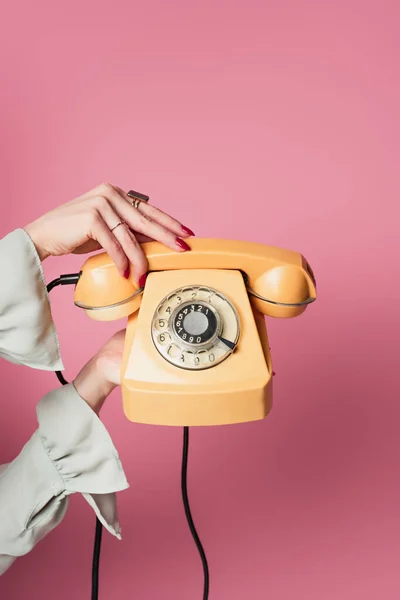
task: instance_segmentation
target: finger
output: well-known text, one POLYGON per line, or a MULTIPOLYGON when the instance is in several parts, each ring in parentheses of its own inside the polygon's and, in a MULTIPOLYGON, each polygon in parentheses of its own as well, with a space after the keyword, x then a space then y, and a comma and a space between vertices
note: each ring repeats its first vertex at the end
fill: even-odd
MULTIPOLYGON (((189 237, 194 235, 194 232, 172 216, 155 207, 144 202, 140 202, 138 210, 151 219, 181 237, 189 237)), ((131 207, 131 210, 135 210, 132 205, 132 200, 124 190, 118 186, 108 183, 102 183, 79 197, 73 202, 81 202, 97 196, 102 196, 108 199, 113 205, 116 210, 120 213, 122 200, 131 207)))
POLYGON ((147 259, 136 237, 124 223, 114 231, 129 260, 133 267, 134 278, 141 288, 144 284, 145 278, 148 268, 148 264, 147 259))
MULTIPOLYGON (((117 225, 123 220, 123 216, 116 212, 113 207, 107 199, 103 197, 98 197, 93 200, 94 206, 108 226, 114 236, 119 243, 123 251, 133 267, 134 276, 139 285, 142 286, 142 277, 147 273, 148 265, 146 257, 141 247, 134 234, 130 231, 128 226, 124 223, 117 225)), ((129 264, 125 268, 124 276, 129 278, 129 264)))
POLYGON ((167 229, 176 234, 177 236, 187 238, 195 235, 193 231, 187 227, 183 225, 177 220, 157 207, 148 204, 143 201, 139 203, 137 210, 146 217, 157 223, 167 229))
POLYGON ((135 234, 143 236, 152 240, 158 241, 175 251, 180 252, 190 250, 189 245, 181 238, 174 233, 149 218, 135 209, 133 215, 130 210, 126 215, 126 219, 135 234))
POLYGON ((159 241, 168 247, 179 252, 190 250, 190 248, 184 240, 167 228, 152 220, 152 218, 135 208, 126 201, 115 187, 105 183, 100 189, 105 195, 98 198, 106 198, 110 203, 114 209, 128 225, 134 231, 159 241))
POLYGON ((93 239, 96 240, 112 259, 121 275, 126 276, 129 272, 129 261, 120 243, 116 237, 112 232, 100 213, 95 213, 92 224, 90 234, 93 239))
MULTIPOLYGON (((153 206, 143 201, 139 203, 138 211, 145 215, 165 228, 170 230, 178 236, 185 237, 189 237, 194 235, 194 232, 172 216, 153 206)), ((132 206, 132 198, 123 190, 117 186, 114 186, 121 196, 132 206)))
POLYGON ((136 233, 132 231, 132 232, 135 236, 137 240, 140 244, 147 242, 151 242, 155 240, 154 239, 142 234, 138 233, 136 233))

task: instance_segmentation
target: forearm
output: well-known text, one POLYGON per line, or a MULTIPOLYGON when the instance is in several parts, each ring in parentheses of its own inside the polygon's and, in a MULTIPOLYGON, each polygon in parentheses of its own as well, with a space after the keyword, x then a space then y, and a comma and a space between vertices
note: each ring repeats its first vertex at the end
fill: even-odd
POLYGON ((27 234, 22 229, 18 229, 8 235, 0 241, 0 356, 11 362, 26 365, 36 369, 49 370, 63 370, 57 334, 52 318, 49 300, 40 260, 34 245, 27 234))
POLYGON ((99 414, 105 400, 115 387, 116 385, 106 380, 103 373, 99 367, 99 357, 96 355, 85 365, 73 381, 74 386, 80 396, 92 409, 97 414, 99 414))

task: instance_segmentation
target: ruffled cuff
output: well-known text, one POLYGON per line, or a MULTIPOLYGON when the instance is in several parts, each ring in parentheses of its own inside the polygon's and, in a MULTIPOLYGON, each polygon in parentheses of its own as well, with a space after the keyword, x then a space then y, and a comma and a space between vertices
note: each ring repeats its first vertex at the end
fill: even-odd
POLYGON ((61 522, 66 512, 70 494, 81 492, 106 529, 120 539, 120 528, 118 519, 115 493, 129 487, 117 452, 106 429, 97 416, 78 394, 72 383, 48 393, 39 403, 37 409, 39 427, 17 457, 10 464, 0 467, 0 575, 6 571, 17 557, 27 554, 34 546, 61 522))
POLYGON ((27 233, 22 229, 17 229, 0 240, 0 279, 1 283, 0 306, 0 356, 11 362, 43 370, 64 370, 60 352, 58 337, 52 318, 49 300, 41 262, 34 245, 27 233))
POLYGON ((82 494, 105 527, 112 534, 120 538, 120 529, 117 513, 115 492, 129 488, 119 456, 107 431, 103 424, 87 403, 82 400, 71 383, 46 395, 37 405, 37 413, 39 425, 38 433, 43 446, 60 477, 66 495, 78 492, 82 494))

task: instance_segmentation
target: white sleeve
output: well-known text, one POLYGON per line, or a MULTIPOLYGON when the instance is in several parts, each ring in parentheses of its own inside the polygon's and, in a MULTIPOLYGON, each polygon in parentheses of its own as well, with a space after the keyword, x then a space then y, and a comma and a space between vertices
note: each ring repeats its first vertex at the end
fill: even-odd
POLYGON ((41 262, 34 245, 27 233, 22 229, 17 229, 0 240, 0 356, 11 362, 25 365, 37 369, 55 371, 64 369, 60 353, 58 338, 52 318, 49 300, 41 262))
POLYGON ((72 383, 46 394, 37 405, 38 428, 17 457, 10 463, 0 468, 0 574, 4 573, 16 558, 29 552, 38 542, 61 522, 66 512, 69 495, 79 492, 83 495, 106 529, 116 537, 121 539, 116 504, 116 493, 129 487, 117 452, 106 429, 96 414, 78 394, 72 383))

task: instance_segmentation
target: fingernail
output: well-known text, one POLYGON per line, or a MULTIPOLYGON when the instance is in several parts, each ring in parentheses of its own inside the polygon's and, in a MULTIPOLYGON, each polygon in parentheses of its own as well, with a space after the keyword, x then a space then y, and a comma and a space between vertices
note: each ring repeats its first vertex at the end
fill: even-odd
POLYGON ((124 275, 125 278, 128 279, 130 274, 130 267, 128 266, 129 267, 125 270, 124 275))
POLYGON ((148 274, 146 273, 139 278, 138 284, 139 282, 139 287, 144 287, 147 277, 148 274))
POLYGON ((274 376, 277 374, 273 371, 272 374, 274 376))
POLYGON ((195 233, 190 229, 185 226, 182 225, 181 228, 183 232, 189 236, 195 236, 195 233))
POLYGON ((190 247, 185 241, 178 237, 177 239, 176 237, 176 245, 185 251, 190 250, 190 247))

